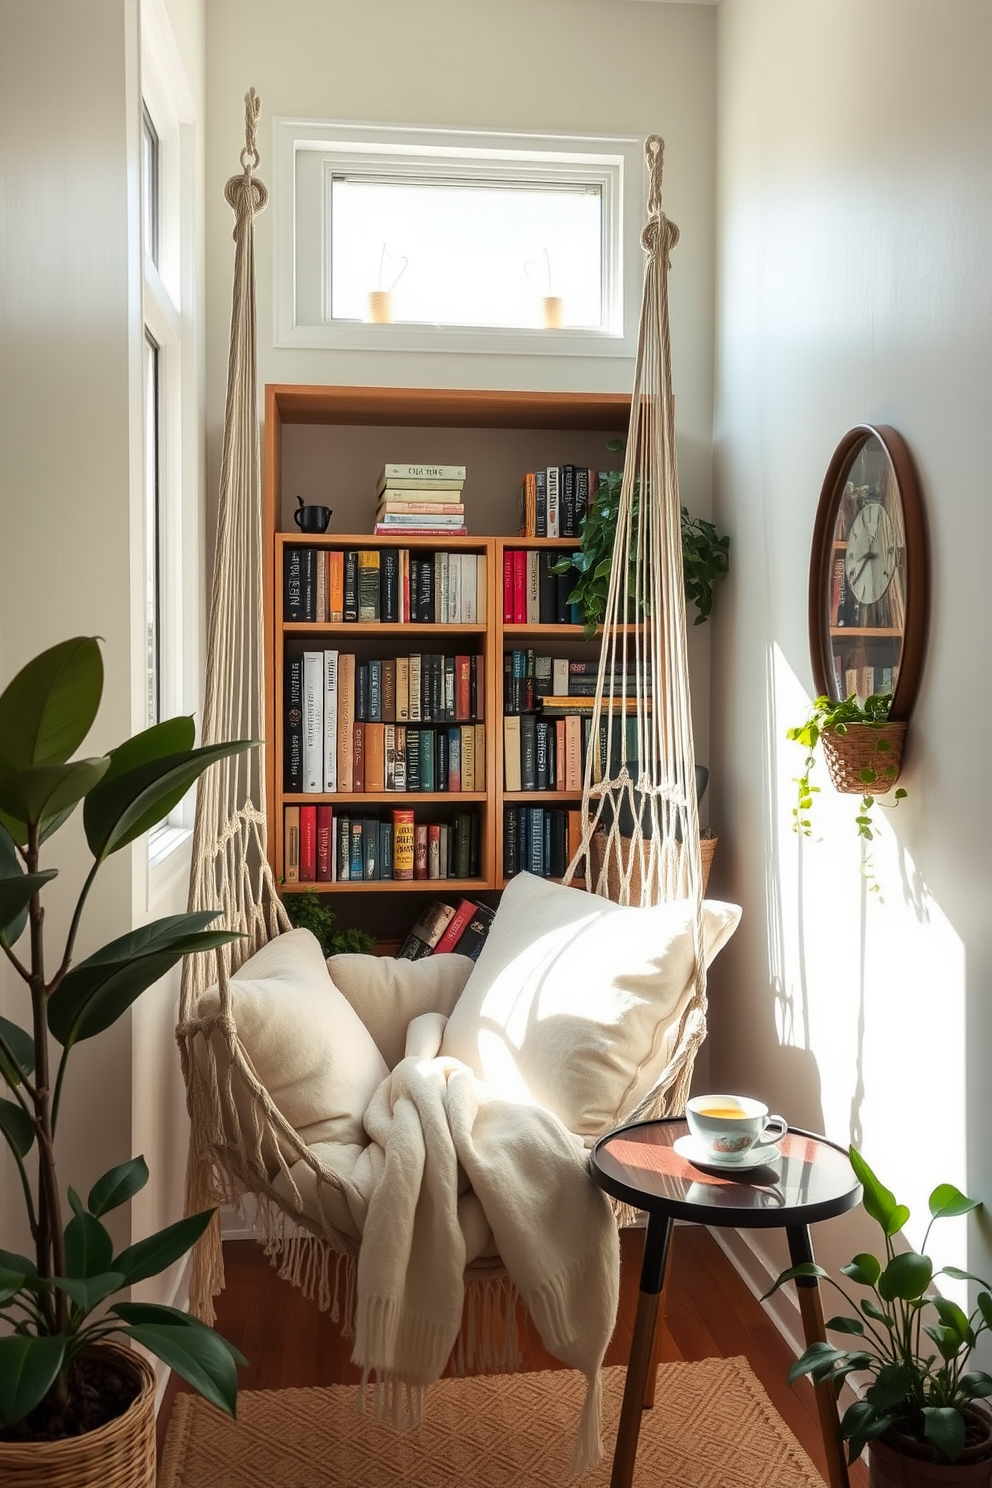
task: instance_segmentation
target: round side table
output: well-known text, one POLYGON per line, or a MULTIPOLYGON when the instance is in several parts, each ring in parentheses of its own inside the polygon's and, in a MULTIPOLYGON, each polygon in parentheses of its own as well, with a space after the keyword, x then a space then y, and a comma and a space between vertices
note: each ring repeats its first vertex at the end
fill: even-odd
MULTIPOLYGON (((611 1477, 611 1488, 631 1488, 642 1410, 653 1403, 656 1337, 673 1222, 678 1219, 718 1228, 785 1228, 793 1266, 814 1260, 808 1226, 857 1207, 862 1193, 845 1150, 817 1135, 790 1128, 779 1144, 779 1153, 764 1165, 739 1172, 695 1163, 675 1150, 675 1143, 689 1134, 683 1118, 668 1118, 620 1127, 599 1140, 590 1153, 593 1178, 608 1194, 648 1214, 636 1315, 611 1477)), ((849 1482, 833 1390, 826 1384, 816 1388, 818 1414, 827 1458, 830 1488, 848 1488, 849 1482)), ((796 1283, 806 1344, 825 1340, 824 1321, 817 1279, 807 1278, 796 1283)))

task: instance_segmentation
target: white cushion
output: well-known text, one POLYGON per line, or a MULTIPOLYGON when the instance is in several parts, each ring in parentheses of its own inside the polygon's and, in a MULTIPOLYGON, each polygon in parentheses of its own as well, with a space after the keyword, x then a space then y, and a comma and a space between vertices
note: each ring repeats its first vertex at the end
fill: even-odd
POLYGON ((448 1017, 453 1009, 475 964, 470 958, 455 954, 432 956, 416 961, 356 954, 340 954, 330 958, 327 964, 332 979, 348 1001, 372 1037, 388 1067, 392 1069, 404 1056, 407 1029, 413 1019, 427 1012, 436 1012, 448 1017))
MULTIPOLYGON (((333 984, 316 937, 304 928, 280 934, 244 963, 230 982, 232 1011, 239 1038, 260 1081, 284 1117, 306 1145, 327 1142, 366 1144, 362 1118, 371 1096, 389 1072, 373 1040, 344 996, 333 984)), ((216 986, 201 996, 198 1012, 208 1017, 220 1003, 216 986)))
MULTIPOLYGON (((440 1051, 466 1062, 479 1078, 505 1098, 531 1101, 553 1111, 571 1131, 585 1138, 600 1135, 632 1111, 651 1087, 672 1052, 671 1039, 693 991, 693 911, 687 900, 645 908, 619 906, 599 896, 522 873, 510 880, 471 976, 449 1019, 440 1051)), ((704 953, 707 965, 737 927, 741 912, 737 905, 705 900, 703 908, 704 953)))

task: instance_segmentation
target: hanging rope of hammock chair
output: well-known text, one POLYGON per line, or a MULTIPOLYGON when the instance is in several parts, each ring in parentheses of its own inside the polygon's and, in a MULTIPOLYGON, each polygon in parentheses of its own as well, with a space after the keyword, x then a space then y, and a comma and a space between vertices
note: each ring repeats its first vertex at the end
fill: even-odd
MULTIPOLYGON (((637 1115, 682 1109, 694 1055, 705 1029, 705 976, 701 944, 699 843, 686 656, 686 628, 669 344, 667 271, 678 232, 661 211, 662 141, 654 136, 645 143, 650 177, 647 224, 642 239, 647 255, 634 388, 613 567, 593 714, 594 738, 602 723, 608 740, 601 770, 589 750, 583 799, 586 834, 565 878, 628 904, 687 897, 697 905, 695 986, 673 1055, 637 1115), (614 735, 629 677, 633 689, 632 727, 614 735), (615 667, 624 686, 604 688, 615 667)), ((268 860, 264 744, 212 766, 198 786, 189 909, 219 911, 219 920, 244 937, 209 957, 190 957, 184 965, 177 1030, 190 1122, 185 1212, 256 1199, 255 1228, 282 1274, 347 1325, 354 1300, 356 1240, 335 1225, 332 1211, 344 1192, 339 1176, 316 1157, 279 1112, 239 1039, 229 980, 246 959, 290 926, 268 860)), ((246 142, 239 174, 228 181, 224 194, 234 213, 235 258, 230 348, 214 571, 210 600, 203 742, 262 737, 265 708, 261 500, 257 387, 254 222, 268 198, 256 176, 259 100, 253 88, 245 97, 246 142)), ((193 1313, 211 1321, 224 1270, 217 1216, 194 1252, 190 1299, 193 1313)), ((470 1313, 496 1310, 506 1299, 493 1290, 510 1286, 502 1270, 487 1263, 478 1268, 485 1287, 468 1293, 470 1313)))

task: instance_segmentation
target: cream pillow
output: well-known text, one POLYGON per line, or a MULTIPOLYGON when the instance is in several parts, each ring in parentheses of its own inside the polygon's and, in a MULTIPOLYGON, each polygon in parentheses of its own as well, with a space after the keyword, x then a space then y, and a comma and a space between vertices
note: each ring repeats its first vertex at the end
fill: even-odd
MULTIPOLYGON (((285 1119, 307 1145, 324 1142, 367 1144, 362 1117, 372 1095, 389 1072, 371 1036, 330 977, 318 940, 308 929, 295 929, 278 935, 242 965, 230 982, 232 1011, 238 1035, 259 1080, 285 1119)), ((220 1005, 216 986, 203 994, 198 1005, 199 1016, 209 1016, 220 1005)))
POLYGON ((417 961, 355 954, 340 954, 329 958, 327 965, 332 979, 348 1001, 370 1034, 390 1070, 404 1057, 407 1028, 413 1019, 429 1011, 449 1016, 475 964, 470 958, 454 954, 431 956, 417 961))
MULTIPOLYGON (((693 913, 687 900, 646 908, 621 907, 599 896, 522 873, 510 880, 467 986, 448 1020, 440 1052, 467 1063, 478 1077, 503 1097, 534 1102, 556 1113, 570 1130, 583 1137, 597 1136, 612 1127, 639 1103, 670 1056, 669 1037, 691 998, 693 983, 693 913)), ((741 912, 735 905, 705 900, 703 908, 704 955, 708 965, 736 928, 741 912)))

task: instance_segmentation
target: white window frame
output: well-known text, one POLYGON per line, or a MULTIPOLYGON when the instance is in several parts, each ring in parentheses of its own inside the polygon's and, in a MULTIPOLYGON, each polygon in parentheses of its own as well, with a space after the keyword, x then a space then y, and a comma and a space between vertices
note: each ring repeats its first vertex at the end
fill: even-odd
POLYGON ((635 356, 643 263, 640 236, 646 185, 642 140, 624 137, 546 136, 438 130, 388 125, 278 118, 274 122, 274 345, 286 348, 429 351, 584 357, 631 357, 635 356), (495 177, 522 181, 589 182, 602 190, 603 238, 604 330, 405 325, 378 325, 330 320, 330 255, 327 230, 330 177, 343 171, 411 178, 480 175, 480 184, 495 177))
MULTIPOLYGON (((195 110, 174 38, 161 0, 141 0, 141 96, 158 137, 158 264, 142 249, 142 324, 158 347, 159 393, 159 473, 160 693, 162 718, 199 712, 201 664, 201 538, 202 458, 198 404, 198 355, 195 342, 196 222, 195 110)), ((192 793, 148 834, 149 901, 165 890, 184 868, 187 854, 176 857, 177 850, 191 841, 195 803, 192 793)))

